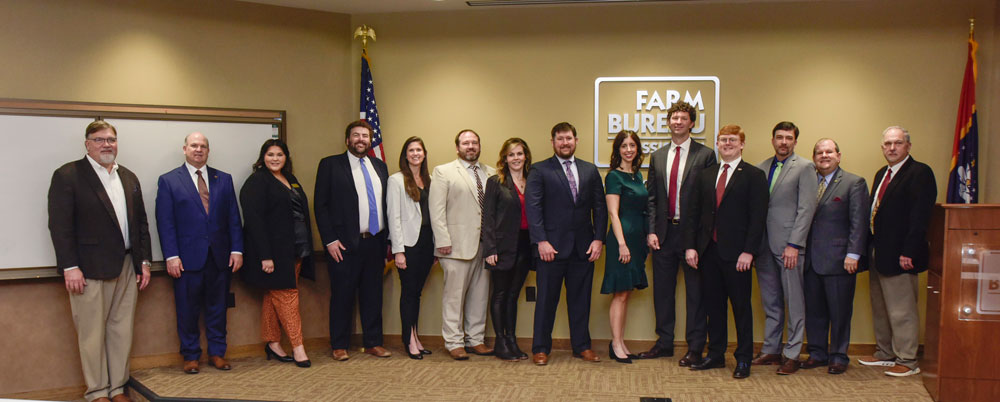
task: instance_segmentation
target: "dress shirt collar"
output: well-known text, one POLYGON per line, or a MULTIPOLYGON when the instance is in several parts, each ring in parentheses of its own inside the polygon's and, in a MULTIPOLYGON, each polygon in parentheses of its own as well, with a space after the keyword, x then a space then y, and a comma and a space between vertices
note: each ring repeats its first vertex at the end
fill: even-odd
POLYGON ((462 164, 465 169, 470 169, 473 165, 479 166, 480 169, 481 171, 483 167, 478 165, 480 165, 478 161, 474 162, 469 162, 461 158, 459 158, 460 163, 462 164))
POLYGON ((835 170, 826 175, 821 175, 823 174, 817 171, 817 176, 818 178, 823 180, 827 185, 829 185, 832 179, 832 178, 840 169, 838 166, 835 170))
POLYGON ((363 155, 362 157, 359 157, 350 152, 347 152, 348 157, 352 159, 356 163, 360 163, 360 161, 367 158, 367 155, 363 155))
MULTIPOLYGON (((672 148, 675 147, 680 147, 683 151, 684 152, 688 152, 690 148, 691 142, 691 140, 690 135, 685 141, 680 144, 676 144, 672 142, 670 143, 672 148)), ((673 152, 677 152, 672 150, 671 150, 673 152)))
POLYGON ((185 166, 186 166, 190 176, 197 178, 197 174, 196 171, 201 170, 204 178, 207 182, 207 171, 208 167, 207 164, 201 167, 200 169, 195 167, 189 163, 185 161, 185 166))
POLYGON ((888 169, 892 171, 893 177, 897 174, 902 165, 910 159, 910 155, 907 155, 904 159, 900 161, 895 164, 888 167, 888 169))
POLYGON ((731 172, 740 164, 742 160, 742 156, 740 156, 735 159, 734 160, 729 162, 725 162, 720 160, 720 171, 722 168, 722 166, 728 164, 730 167, 730 172, 731 172))
POLYGON ((572 162, 570 163, 574 165, 575 165, 575 155, 574 155, 567 159, 565 159, 557 155, 556 156, 557 160, 558 159, 560 166, 564 166, 566 161, 572 162))

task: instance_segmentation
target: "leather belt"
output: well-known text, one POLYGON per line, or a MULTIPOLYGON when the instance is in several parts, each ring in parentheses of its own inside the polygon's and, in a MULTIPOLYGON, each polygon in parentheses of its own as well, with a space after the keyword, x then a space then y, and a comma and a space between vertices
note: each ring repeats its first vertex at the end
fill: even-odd
POLYGON ((671 221, 669 222, 674 225, 679 225, 680 223, 680 219, 675 219, 677 218, 669 220, 671 221))
POLYGON ((127 249, 126 248, 125 253, 126 255, 131 254, 132 250, 131 248, 127 249))
POLYGON ((363 232, 365 233, 361 233, 361 238, 363 239, 365 239, 369 238, 374 237, 374 235, 368 232, 363 232))

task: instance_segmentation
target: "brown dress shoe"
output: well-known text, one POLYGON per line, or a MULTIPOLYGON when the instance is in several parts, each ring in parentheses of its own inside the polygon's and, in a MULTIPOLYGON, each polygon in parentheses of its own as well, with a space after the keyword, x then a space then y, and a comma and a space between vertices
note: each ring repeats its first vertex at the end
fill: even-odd
POLYGON ((199 364, 198 360, 190 360, 188 361, 184 361, 183 367, 183 371, 188 374, 195 374, 199 373, 199 364))
POLYGON ((231 370, 231 366, 223 357, 219 356, 210 356, 209 361, 216 369, 221 370, 231 370))
POLYGON ((454 349, 449 350, 449 353, 454 360, 465 360, 469 359, 469 355, 465 352, 464 348, 459 347, 454 349))
POLYGON ((795 373, 799 368, 801 362, 797 359, 788 359, 777 369, 777 374, 782 375, 790 375, 795 373))
POLYGON ((111 398, 111 402, 132 402, 132 400, 123 393, 124 394, 118 394, 111 398))
POLYGON ((828 361, 822 361, 816 360, 811 357, 800 365, 800 369, 810 369, 814 368, 828 365, 828 361))
POLYGON ((592 349, 587 349, 573 356, 580 358, 585 361, 592 362, 599 362, 600 359, 592 349))
POLYGON ((483 356, 490 356, 494 354, 494 349, 488 347, 484 344, 480 344, 470 347, 466 347, 464 348, 466 352, 472 353, 483 356))
POLYGON ((771 354, 759 353, 751 362, 752 365, 780 365, 782 362, 782 356, 779 354, 771 354))
POLYGON ((364 352, 371 355, 382 358, 386 358, 391 356, 391 352, 390 352, 381 346, 374 346, 376 347, 364 348, 364 352))
POLYGON ((680 359, 678 363, 680 367, 690 367, 691 365, 700 363, 702 361, 702 357, 693 353, 689 351, 685 355, 685 356, 680 359))
POLYGON ((349 359, 349 357, 348 353, 346 349, 334 349, 332 353, 332 358, 337 361, 344 361, 349 359))
POLYGON ((843 374, 847 369, 847 365, 842 363, 833 363, 829 365, 828 370, 827 369, 828 374, 843 374))
POLYGON ((540 352, 534 354, 532 359, 534 363, 535 364, 540 366, 545 365, 547 365, 548 361, 548 356, 546 353, 540 352))

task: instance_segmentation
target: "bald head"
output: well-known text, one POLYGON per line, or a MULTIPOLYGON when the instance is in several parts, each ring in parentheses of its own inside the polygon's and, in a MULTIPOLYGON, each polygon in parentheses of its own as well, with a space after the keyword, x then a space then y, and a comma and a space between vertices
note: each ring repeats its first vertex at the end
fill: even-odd
POLYGON ((185 137, 183 149, 186 161, 197 169, 204 167, 207 162, 209 151, 209 144, 207 138, 201 132, 193 132, 185 137))

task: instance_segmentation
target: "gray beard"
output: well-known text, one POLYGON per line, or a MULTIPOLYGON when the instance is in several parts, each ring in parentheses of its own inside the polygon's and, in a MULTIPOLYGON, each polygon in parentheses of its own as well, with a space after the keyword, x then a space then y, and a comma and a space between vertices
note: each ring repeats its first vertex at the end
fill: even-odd
POLYGON ((116 156, 113 154, 102 154, 104 153, 100 154, 100 163, 105 164, 113 164, 115 161, 116 156))

